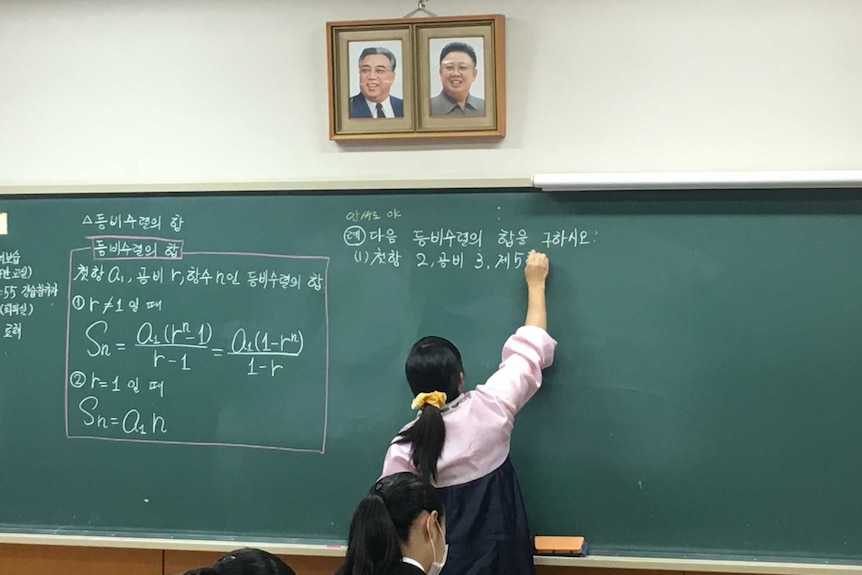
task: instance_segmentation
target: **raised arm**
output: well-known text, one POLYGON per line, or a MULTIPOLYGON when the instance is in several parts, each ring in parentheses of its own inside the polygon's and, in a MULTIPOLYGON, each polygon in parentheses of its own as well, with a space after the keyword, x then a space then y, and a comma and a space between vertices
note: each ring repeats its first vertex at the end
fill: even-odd
POLYGON ((477 397, 481 398, 489 407, 489 413, 497 411, 504 419, 504 423, 509 430, 515 415, 540 387, 542 382, 542 369, 552 364, 556 341, 547 334, 547 317, 545 299, 545 283, 549 268, 548 259, 545 254, 531 250, 528 255, 525 267, 525 277, 528 292, 527 311, 524 326, 509 338, 503 348, 502 361, 498 370, 485 384, 476 387, 477 397))
POLYGON ((531 250, 528 255, 525 267, 525 275, 528 291, 527 311, 524 325, 539 327, 547 331, 547 318, 545 298, 545 286, 549 268, 548 257, 543 253, 531 250))

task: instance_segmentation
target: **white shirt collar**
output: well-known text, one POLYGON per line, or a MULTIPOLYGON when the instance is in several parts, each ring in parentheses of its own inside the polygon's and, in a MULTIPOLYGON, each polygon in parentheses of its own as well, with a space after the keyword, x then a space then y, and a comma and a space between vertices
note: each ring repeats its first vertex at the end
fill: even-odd
MULTIPOLYGON (((441 414, 453 409, 459 406, 463 400, 467 397, 467 393, 461 393, 456 399, 451 402, 444 404, 440 409, 441 414)), ((416 419, 421 415, 421 409, 417 412, 416 419)))
POLYGON ((451 402, 444 405, 441 409, 441 413, 445 412, 449 410, 454 409, 459 406, 460 403, 467 397, 466 393, 461 393, 456 399, 451 402))
POLYGON ((411 558, 407 557, 402 557, 402 562, 410 564, 415 566, 422 570, 424 572, 426 571, 425 570, 423 566, 417 561, 411 558))
MULTIPOLYGON (((381 104, 386 118, 393 118, 395 117, 391 102, 391 98, 387 97, 381 104)), ((377 118, 377 103, 365 98, 365 100, 371 112, 372 117, 377 118)))

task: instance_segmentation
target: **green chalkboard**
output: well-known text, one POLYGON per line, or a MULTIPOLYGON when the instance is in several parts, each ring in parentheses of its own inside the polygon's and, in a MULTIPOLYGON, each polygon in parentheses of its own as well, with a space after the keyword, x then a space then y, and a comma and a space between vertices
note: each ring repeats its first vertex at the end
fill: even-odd
POLYGON ((496 369, 502 342, 523 319, 525 294, 521 267, 530 247, 548 252, 552 267, 548 290, 550 331, 561 343, 543 389, 519 416, 512 448, 535 533, 586 535, 594 553, 862 561, 858 537, 862 527, 862 190, 677 191, 547 194, 522 190, 437 192, 8 197, 0 200, 8 227, 0 246, 0 530, 342 542, 354 505, 377 476, 388 441, 411 415, 402 361, 415 338, 431 333, 449 336, 463 351, 468 386, 481 382, 496 369))

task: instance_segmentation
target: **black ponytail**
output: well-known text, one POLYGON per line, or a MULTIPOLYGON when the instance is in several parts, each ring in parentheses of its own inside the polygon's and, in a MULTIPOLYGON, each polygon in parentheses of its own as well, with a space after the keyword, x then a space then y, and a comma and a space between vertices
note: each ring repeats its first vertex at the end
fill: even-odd
POLYGON ((381 478, 360 502, 353 515, 349 530, 348 547, 344 563, 336 570, 335 575, 376 575, 389 572, 402 561, 401 545, 408 543, 412 522, 424 511, 436 511, 442 519, 443 515, 442 501, 434 488, 426 481, 411 473, 403 472, 381 478))
MULTIPOLYGON (((414 395, 439 391, 446 394, 446 401, 451 402, 459 396, 463 373, 462 359, 459 351, 449 340, 435 336, 428 336, 417 341, 409 352, 405 367, 405 375, 414 395)), ((426 404, 422 408, 418 419, 398 436, 397 443, 411 443, 411 461, 425 481, 437 481, 437 463, 442 452, 446 435, 445 425, 439 408, 426 404)))
POLYGON ((418 419, 398 436, 397 443, 411 443, 411 460, 422 478, 428 481, 437 481, 437 464, 445 442, 446 431, 444 422, 439 408, 426 404, 422 409, 418 419))
POLYGON ((382 498, 377 493, 370 493, 362 499, 354 513, 350 526, 347 551, 345 561, 337 571, 335 575, 371 575, 388 572, 400 562, 402 558, 398 533, 382 498))

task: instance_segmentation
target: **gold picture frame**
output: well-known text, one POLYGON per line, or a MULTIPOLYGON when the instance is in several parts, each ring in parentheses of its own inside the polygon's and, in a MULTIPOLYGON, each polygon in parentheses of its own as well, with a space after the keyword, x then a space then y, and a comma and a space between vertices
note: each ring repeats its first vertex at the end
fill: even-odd
POLYGON ((416 24, 417 70, 419 82, 418 130, 422 132, 457 131, 505 134, 505 104, 502 42, 497 40, 502 36, 502 24, 490 20, 476 22, 438 23, 416 24), (459 91, 462 101, 457 101, 459 91))
POLYGON ((338 26, 331 29, 334 58, 330 54, 330 137, 337 135, 360 137, 412 132, 415 128, 415 113, 413 89, 415 82, 413 72, 412 30, 406 25, 388 25, 368 24, 361 26, 338 26), (371 101, 363 96, 363 84, 369 84, 377 94, 384 89, 387 96, 386 109, 379 112, 383 117, 377 117, 378 112, 370 107, 371 101), (360 64, 360 58, 363 54, 362 63, 369 73, 364 76, 360 64), (382 74, 377 72, 381 67, 390 69, 382 74))
POLYGON ((357 140, 454 138, 500 138, 505 136, 505 53, 504 34, 505 18, 502 14, 472 16, 416 18, 330 22, 326 23, 329 103, 329 138, 334 141, 357 140))

